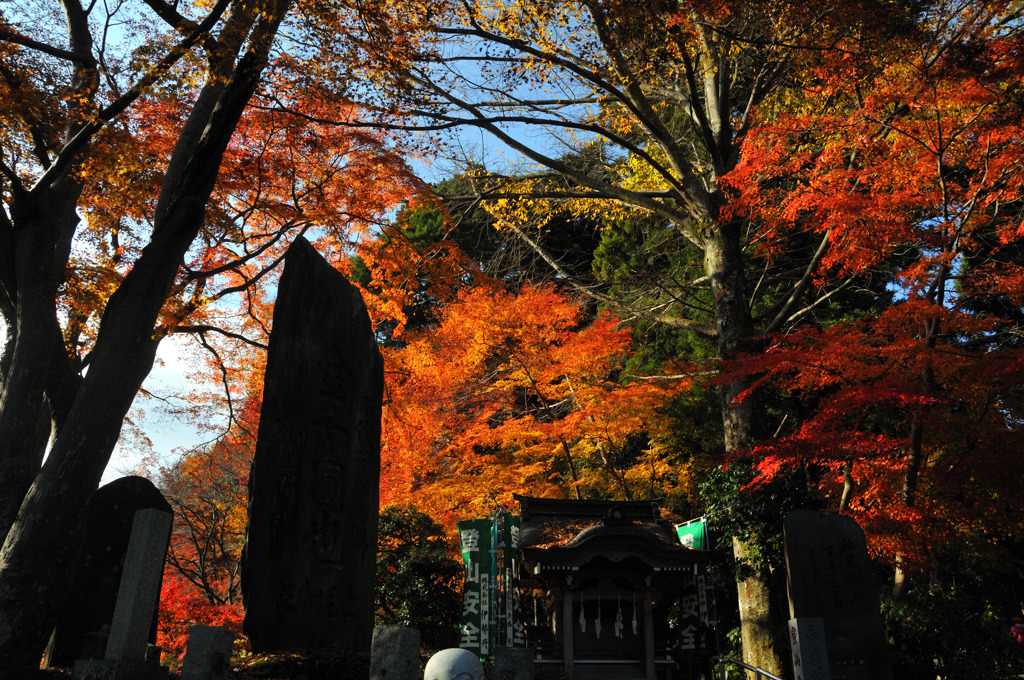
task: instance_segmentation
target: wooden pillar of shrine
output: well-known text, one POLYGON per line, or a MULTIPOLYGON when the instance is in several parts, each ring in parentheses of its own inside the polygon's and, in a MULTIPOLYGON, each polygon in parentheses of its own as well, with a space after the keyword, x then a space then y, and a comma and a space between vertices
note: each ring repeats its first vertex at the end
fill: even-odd
POLYGON ((564 590, 563 595, 561 620, 563 636, 563 667, 565 677, 572 678, 574 674, 574 638, 573 595, 572 591, 564 590))
POLYGON ((655 649, 652 592, 646 589, 642 591, 644 615, 644 668, 646 680, 655 680, 655 649))

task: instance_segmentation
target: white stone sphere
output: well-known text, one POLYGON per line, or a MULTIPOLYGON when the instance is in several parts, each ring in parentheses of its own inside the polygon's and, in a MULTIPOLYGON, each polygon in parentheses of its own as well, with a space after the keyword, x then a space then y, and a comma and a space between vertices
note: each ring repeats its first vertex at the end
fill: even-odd
POLYGON ((483 667, 477 656, 468 650, 457 648, 450 648, 439 651, 430 658, 425 666, 424 680, 484 680, 485 676, 483 667))

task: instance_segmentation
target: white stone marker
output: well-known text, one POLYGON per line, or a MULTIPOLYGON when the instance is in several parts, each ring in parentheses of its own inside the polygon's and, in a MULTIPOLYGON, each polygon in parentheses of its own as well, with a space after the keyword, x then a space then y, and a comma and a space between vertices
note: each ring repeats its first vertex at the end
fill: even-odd
POLYGON ((795 680, 831 680, 824 624, 821 618, 804 617, 791 619, 789 623, 790 639, 795 680))
POLYGON ((110 661, 130 660, 141 661, 145 658, 151 624, 160 588, 172 519, 172 515, 157 509, 142 509, 135 513, 131 534, 105 654, 105 658, 110 661))

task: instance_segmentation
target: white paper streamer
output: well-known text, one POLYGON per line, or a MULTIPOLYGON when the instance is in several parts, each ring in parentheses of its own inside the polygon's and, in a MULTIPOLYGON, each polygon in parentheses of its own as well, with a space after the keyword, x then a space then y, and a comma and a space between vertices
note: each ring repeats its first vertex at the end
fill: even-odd
POLYGON ((623 636, 622 632, 624 627, 623 618, 623 613, 621 607, 621 596, 618 596, 618 608, 616 616, 616 620, 614 625, 615 637, 622 638, 623 636))

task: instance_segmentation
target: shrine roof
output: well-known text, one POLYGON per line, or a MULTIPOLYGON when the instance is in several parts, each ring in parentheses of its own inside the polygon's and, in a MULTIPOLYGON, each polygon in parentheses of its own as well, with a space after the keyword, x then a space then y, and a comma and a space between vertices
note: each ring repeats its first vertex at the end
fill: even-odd
POLYGON ((660 501, 579 501, 518 496, 521 512, 519 548, 530 561, 542 559, 547 563, 553 559, 568 564, 578 564, 598 554, 635 555, 651 563, 686 563, 708 560, 710 553, 685 547, 679 542, 673 522, 662 516, 671 514, 660 509, 660 501))

